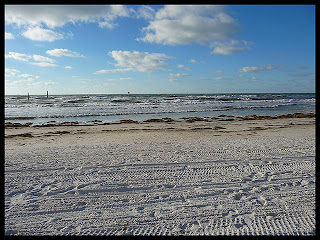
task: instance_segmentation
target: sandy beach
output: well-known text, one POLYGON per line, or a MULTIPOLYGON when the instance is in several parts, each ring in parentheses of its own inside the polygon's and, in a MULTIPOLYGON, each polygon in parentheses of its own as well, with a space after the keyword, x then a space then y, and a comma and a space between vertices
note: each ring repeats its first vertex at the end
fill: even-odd
POLYGON ((82 126, 78 125, 69 126, 25 127, 9 127, 5 129, 5 235, 12 235, 315 235, 315 117, 312 118, 295 118, 252 120, 214 121, 191 121, 145 122, 82 126))

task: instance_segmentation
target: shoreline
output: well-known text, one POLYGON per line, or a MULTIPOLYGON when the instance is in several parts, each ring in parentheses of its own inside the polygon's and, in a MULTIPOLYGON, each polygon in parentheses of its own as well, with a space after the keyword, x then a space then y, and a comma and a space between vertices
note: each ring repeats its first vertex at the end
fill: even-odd
POLYGON ((5 118, 6 122, 5 123, 5 128, 20 127, 27 127, 31 126, 36 127, 43 127, 67 125, 71 126, 75 125, 80 126, 105 125, 127 123, 133 123, 156 122, 167 122, 184 121, 188 122, 203 121, 207 122, 216 120, 221 121, 247 120, 255 120, 272 119, 295 118, 312 118, 316 116, 316 114, 311 112, 307 113, 300 113, 296 112, 292 114, 284 114, 272 116, 268 115, 253 115, 239 116, 227 115, 223 114, 216 117, 181 117, 177 119, 170 118, 168 117, 147 119, 143 121, 139 121, 130 119, 122 119, 116 122, 105 122, 101 120, 95 120, 87 121, 86 124, 82 124, 78 121, 69 121, 59 122, 52 120, 46 122, 42 124, 39 124, 31 122, 24 123, 14 122, 7 121, 7 120, 22 119, 35 119, 30 117, 20 117, 12 119, 13 118, 5 118))
POLYGON ((102 124, 98 121, 96 124, 86 125, 68 123, 60 124, 48 124, 36 126, 23 125, 9 127, 5 127, 5 145, 8 146, 12 142, 18 144, 21 140, 23 145, 31 141, 31 144, 41 144, 41 140, 51 137, 53 139, 59 139, 66 137, 73 139, 77 142, 80 139, 97 134, 101 137, 107 133, 133 132, 142 131, 152 131, 175 132, 179 131, 184 132, 195 132, 199 131, 211 133, 214 136, 246 136, 266 132, 280 130, 284 128, 293 128, 300 125, 311 126, 315 125, 316 121, 315 117, 297 118, 282 117, 276 118, 271 118, 267 117, 264 119, 257 115, 255 119, 246 117, 242 119, 236 118, 231 121, 227 118, 218 120, 209 120, 205 118, 189 118, 178 121, 166 118, 162 119, 153 119, 142 122, 127 120, 122 120, 118 123, 102 124))
POLYGON ((273 119, 257 117, 256 119, 245 120, 239 119, 235 119, 231 121, 225 120, 214 120, 208 121, 202 118, 195 118, 191 121, 185 119, 180 121, 169 121, 166 117, 166 121, 155 119, 151 121, 137 122, 133 122, 126 120, 123 122, 108 124, 101 124, 99 121, 92 125, 70 124, 51 124, 39 126, 5 127, 5 148, 21 146, 28 146, 56 145, 98 144, 105 139, 107 139, 111 136, 124 136, 128 133, 129 135, 142 134, 152 134, 156 133, 168 135, 178 133, 187 136, 195 134, 200 138, 202 134, 217 138, 232 138, 250 137, 262 135, 275 135, 273 134, 283 135, 288 134, 287 128, 294 133, 295 130, 300 132, 304 129, 315 129, 316 117, 298 118, 279 118, 273 119))
POLYGON ((5 128, 12 127, 26 127, 33 126, 40 127, 64 125, 94 125, 98 124, 103 125, 127 123, 157 122, 165 122, 184 121, 188 122, 201 121, 212 121, 216 120, 221 121, 246 120, 254 120, 258 119, 260 120, 267 119, 290 118, 311 118, 316 116, 316 114, 312 112, 305 113, 297 112, 291 114, 291 113, 276 115, 261 115, 251 114, 253 115, 238 116, 222 114, 217 116, 209 117, 208 116, 202 117, 184 117, 174 118, 168 117, 144 119, 145 120, 120 119, 118 121, 108 122, 101 120, 93 119, 95 120, 81 121, 73 121, 51 120, 44 122, 40 123, 34 122, 23 122, 25 123, 17 122, 10 122, 13 120, 27 120, 38 119, 34 117, 5 117, 5 128))

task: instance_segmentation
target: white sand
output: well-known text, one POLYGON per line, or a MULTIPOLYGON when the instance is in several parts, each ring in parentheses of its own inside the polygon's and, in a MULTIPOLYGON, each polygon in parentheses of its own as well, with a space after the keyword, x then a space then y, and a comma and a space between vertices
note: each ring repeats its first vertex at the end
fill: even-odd
POLYGON ((5 234, 30 235, 311 235, 315 234, 315 118, 311 119, 282 119, 226 122, 162 123, 121 124, 115 125, 54 127, 6 129, 5 150, 5 234), (29 132, 33 137, 14 136, 29 132), (224 128, 215 130, 217 126, 224 128))

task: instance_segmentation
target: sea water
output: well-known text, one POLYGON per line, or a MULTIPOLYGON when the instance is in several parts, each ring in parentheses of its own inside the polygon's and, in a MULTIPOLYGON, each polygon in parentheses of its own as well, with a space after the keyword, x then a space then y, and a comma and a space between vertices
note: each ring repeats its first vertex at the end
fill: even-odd
POLYGON ((94 120, 99 120, 103 122, 116 122, 122 119, 130 119, 140 121, 152 118, 158 118, 169 117, 174 119, 178 119, 184 117, 216 117, 222 114, 227 115, 240 116, 253 115, 265 115, 274 116, 291 113, 299 112, 304 113, 315 112, 315 93, 267 93, 251 94, 246 94, 116 94, 52 95, 48 97, 45 95, 41 96, 37 95, 31 96, 13 95, 5 95, 5 122, 20 122, 45 123, 51 121, 61 122, 68 121, 77 121, 83 123, 87 123, 94 120))

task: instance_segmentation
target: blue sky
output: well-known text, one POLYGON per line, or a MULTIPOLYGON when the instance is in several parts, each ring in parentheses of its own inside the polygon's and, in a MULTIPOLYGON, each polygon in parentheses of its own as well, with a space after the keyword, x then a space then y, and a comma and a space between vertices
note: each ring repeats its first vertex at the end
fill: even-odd
POLYGON ((141 94, 146 93, 241 93, 286 92, 315 92, 315 5, 143 5, 5 5, 5 94, 45 94, 47 90, 52 94, 119 94, 128 92, 141 94))

